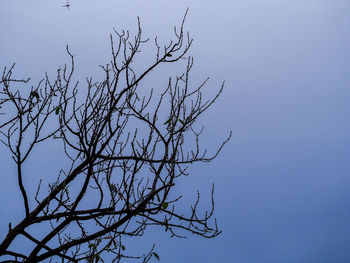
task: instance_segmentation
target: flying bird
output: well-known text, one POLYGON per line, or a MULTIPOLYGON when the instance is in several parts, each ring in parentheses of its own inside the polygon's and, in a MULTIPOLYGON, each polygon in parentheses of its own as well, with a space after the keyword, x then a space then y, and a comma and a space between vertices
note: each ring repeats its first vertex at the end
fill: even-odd
POLYGON ((66 7, 68 10, 70 6, 70 4, 68 0, 67 3, 61 7, 66 7))

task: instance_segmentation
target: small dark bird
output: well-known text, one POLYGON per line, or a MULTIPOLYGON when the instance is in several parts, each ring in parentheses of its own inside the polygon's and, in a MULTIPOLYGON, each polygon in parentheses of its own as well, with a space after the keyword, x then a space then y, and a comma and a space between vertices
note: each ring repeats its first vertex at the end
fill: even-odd
POLYGON ((66 7, 68 10, 70 6, 70 4, 68 0, 65 6, 64 4, 62 7, 66 7))

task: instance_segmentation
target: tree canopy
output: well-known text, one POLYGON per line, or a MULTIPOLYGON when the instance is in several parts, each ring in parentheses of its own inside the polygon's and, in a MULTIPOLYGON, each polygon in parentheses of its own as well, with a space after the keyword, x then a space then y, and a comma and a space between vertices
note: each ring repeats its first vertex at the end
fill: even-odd
POLYGON ((105 76, 100 82, 88 77, 83 84, 74 80, 75 62, 74 56, 67 45, 67 52, 70 62, 58 71, 56 78, 52 79, 47 75, 33 87, 29 79, 14 78, 14 65, 4 68, 0 81, 0 123, 1 143, 8 149, 17 168, 16 175, 7 174, 16 179, 23 204, 23 219, 15 225, 9 224, 7 234, 0 242, 0 257, 7 262, 38 262, 58 259, 64 262, 101 262, 107 257, 113 257, 113 263, 138 259, 142 262, 147 262, 154 258, 159 260, 159 256, 153 248, 141 255, 128 254, 123 241, 125 237, 142 236, 148 227, 154 225, 164 228, 171 236, 182 237, 188 232, 208 238, 216 237, 220 232, 213 214, 214 210, 213 187, 208 211, 201 213, 199 208, 200 192, 188 213, 177 206, 182 196, 171 196, 171 190, 176 187, 176 182, 188 174, 188 167, 195 162, 209 162, 215 158, 229 139, 231 134, 218 146, 217 151, 209 153, 201 145, 200 137, 203 129, 195 126, 196 121, 217 100, 223 89, 224 83, 212 99, 205 99, 202 91, 207 83, 207 79, 195 86, 190 85, 190 74, 194 59, 186 54, 193 43, 189 33, 184 31, 184 18, 179 28, 174 30, 174 40, 163 46, 154 39, 155 59, 139 74, 135 67, 141 47, 151 41, 143 38, 141 26, 138 20, 138 33, 133 37, 128 31, 115 32, 110 36, 112 60, 100 68, 105 76), (58 140, 69 164, 69 169, 61 169, 53 182, 45 185, 40 182, 35 192, 30 192, 22 180, 31 174, 30 170, 23 169, 23 164, 30 161, 31 155, 38 145, 52 143, 52 139, 58 140), (152 79, 152 70, 166 64, 185 62, 183 74, 169 77, 167 86, 161 91, 143 84, 146 77, 152 79), (13 246, 14 241, 19 238, 28 244, 27 248, 13 246), (42 226, 43 233, 32 231, 32 226, 42 226))

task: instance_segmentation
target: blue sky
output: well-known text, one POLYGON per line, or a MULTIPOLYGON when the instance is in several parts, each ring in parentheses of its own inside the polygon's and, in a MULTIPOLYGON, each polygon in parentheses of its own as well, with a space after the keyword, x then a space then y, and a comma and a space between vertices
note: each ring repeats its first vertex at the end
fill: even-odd
MULTIPOLYGON (((225 79, 226 85, 225 93, 201 121, 207 126, 202 143, 212 150, 232 130, 234 134, 230 143, 213 163, 193 167, 191 176, 181 183, 179 191, 183 191, 193 197, 197 188, 206 193, 214 181, 216 185, 216 215, 223 232, 217 239, 205 240, 191 236, 185 240, 170 239, 161 231, 152 228, 143 241, 146 246, 156 241, 161 261, 169 263, 182 262, 283 263, 296 262, 342 263, 350 262, 350 120, 350 33, 350 2, 338 0, 255 0, 181 1, 151 0, 147 1, 91 0, 72 0, 70 10, 61 7, 66 1, 33 1, 1 0, 0 5, 0 67, 16 62, 17 75, 40 78, 46 70, 54 76, 56 68, 68 61, 64 47, 68 43, 77 60, 77 75, 82 77, 95 75, 98 64, 104 64, 109 58, 109 35, 113 28, 136 30, 136 16, 141 18, 145 36, 153 37, 158 35, 163 42, 171 38, 173 26, 179 24, 185 11, 189 6, 189 14, 186 25, 195 41, 190 53, 195 57, 194 80, 199 82, 209 76, 207 95, 213 94, 225 79)), ((9 213, 18 214, 14 208, 22 204, 15 199, 19 194, 13 178, 9 178, 11 166, 1 176, 4 183, 0 185, 0 205, 7 208, 9 213)), ((1 215, 0 235, 7 230, 7 220, 1 215)), ((39 170, 42 159, 33 161, 34 169, 39 170)), ((49 164, 56 165, 49 157, 43 157, 49 164)), ((138 247, 136 240, 129 247, 138 247)), ((3 159, 0 164, 7 165, 7 161, 3 159)))

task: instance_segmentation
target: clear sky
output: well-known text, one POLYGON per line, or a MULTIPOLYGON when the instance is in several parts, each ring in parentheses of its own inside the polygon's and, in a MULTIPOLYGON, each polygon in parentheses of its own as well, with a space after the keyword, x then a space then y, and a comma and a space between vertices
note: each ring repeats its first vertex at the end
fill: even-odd
MULTIPOLYGON (((145 36, 153 37, 158 35, 163 42, 171 38, 173 26, 179 24, 185 11, 189 6, 189 14, 186 25, 195 41, 190 53, 195 57, 194 80, 199 82, 209 75, 208 95, 213 94, 225 79, 226 85, 225 93, 201 121, 207 126, 202 143, 212 150, 232 129, 234 138, 213 163, 194 167, 190 176, 178 187, 193 198, 198 187, 204 194, 209 191, 212 182, 216 182, 216 214, 223 234, 216 239, 206 240, 189 235, 185 240, 169 239, 167 234, 151 228, 143 242, 147 246, 155 242, 162 262, 171 263, 185 262, 260 263, 346 263, 350 262, 350 36, 350 0, 184 0, 175 1, 159 0, 71 0, 71 9, 62 8, 66 0, 34 0, 30 1, 0 0, 0 67, 16 62, 17 76, 40 78, 46 70, 54 76, 56 67, 68 62, 64 47, 68 43, 77 60, 77 76, 95 76, 98 64, 105 64, 109 58, 109 35, 113 28, 136 30, 138 15, 141 19, 145 36)), ((2 158, 0 164, 7 169, 1 170, 0 205, 8 210, 0 218, 0 236, 7 232, 8 214, 20 215, 17 211, 22 204, 16 199, 19 194, 11 167, 5 166, 11 160, 2 158)), ((52 156, 44 156, 45 163, 59 166, 52 156)), ((136 240, 129 248, 138 247, 136 240)), ((42 164, 43 159, 32 162, 42 164)))

